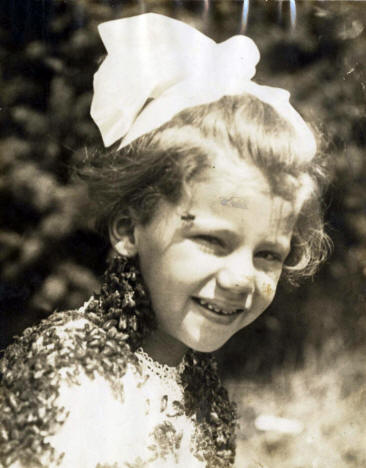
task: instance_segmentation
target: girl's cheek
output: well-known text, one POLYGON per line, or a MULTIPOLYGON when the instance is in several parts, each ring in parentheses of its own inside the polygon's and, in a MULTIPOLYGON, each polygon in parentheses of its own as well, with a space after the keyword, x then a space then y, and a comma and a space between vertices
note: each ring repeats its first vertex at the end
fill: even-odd
POLYGON ((266 297, 271 298, 274 296, 275 292, 272 284, 270 283, 265 283, 264 286, 264 293, 266 297))
POLYGON ((263 281, 261 285, 262 296, 268 301, 272 301, 275 295, 276 291, 277 281, 273 278, 265 278, 267 279, 263 279, 263 281))

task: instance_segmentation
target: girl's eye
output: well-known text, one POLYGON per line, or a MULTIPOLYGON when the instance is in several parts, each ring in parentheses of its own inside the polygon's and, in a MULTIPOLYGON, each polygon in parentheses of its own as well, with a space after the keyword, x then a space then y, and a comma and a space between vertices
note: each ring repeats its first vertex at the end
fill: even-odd
POLYGON ((279 254, 275 252, 267 251, 261 251, 257 253, 257 257, 260 258, 261 258, 269 262, 275 262, 282 263, 283 261, 282 256, 279 254))
POLYGON ((193 239, 204 247, 206 248, 215 249, 223 249, 225 246, 224 242, 220 239, 214 236, 208 235, 198 235, 193 237, 193 239))

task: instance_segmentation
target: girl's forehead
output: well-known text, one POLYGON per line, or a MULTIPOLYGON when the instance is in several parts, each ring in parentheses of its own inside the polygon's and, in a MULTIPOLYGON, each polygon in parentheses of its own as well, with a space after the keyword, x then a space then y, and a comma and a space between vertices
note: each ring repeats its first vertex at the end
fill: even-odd
POLYGON ((261 170, 252 163, 238 158, 235 154, 226 154, 222 151, 210 160, 211 164, 204 168, 192 182, 192 194, 198 191, 206 191, 209 197, 210 191, 214 197, 219 193, 224 192, 228 194, 232 191, 232 195, 238 195, 256 192, 271 195, 271 188, 265 176, 261 170))
POLYGON ((259 217, 266 213, 277 224, 281 224, 284 230, 292 229, 297 214, 294 203, 289 202, 274 194, 267 179, 259 168, 252 164, 245 161, 238 161, 227 159, 224 165, 222 160, 217 159, 212 166, 204 169, 192 183, 189 195, 184 206, 189 212, 198 217, 215 219, 219 221, 241 223, 243 218, 254 214, 259 217))

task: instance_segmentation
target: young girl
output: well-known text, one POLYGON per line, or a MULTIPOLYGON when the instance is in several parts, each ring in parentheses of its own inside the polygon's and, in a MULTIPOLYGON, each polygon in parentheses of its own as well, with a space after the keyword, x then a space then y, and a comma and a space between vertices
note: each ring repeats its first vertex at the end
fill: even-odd
POLYGON ((78 311, 55 313, 36 327, 27 330, 5 353, 2 363, 0 458, 3 467, 26 467, 230 467, 235 460, 235 411, 217 375, 215 363, 209 353, 221 347, 231 336, 257 318, 271 304, 281 274, 290 278, 312 274, 323 256, 326 241, 319 209, 319 189, 322 175, 313 134, 289 102, 287 91, 258 85, 251 81, 260 55, 253 41, 240 35, 218 44, 184 23, 153 13, 101 24, 100 33, 109 53, 95 76, 92 115, 100 129, 106 146, 120 141, 120 149, 89 158, 80 174, 88 182, 99 222, 109 236, 116 255, 110 263, 101 290, 78 311))

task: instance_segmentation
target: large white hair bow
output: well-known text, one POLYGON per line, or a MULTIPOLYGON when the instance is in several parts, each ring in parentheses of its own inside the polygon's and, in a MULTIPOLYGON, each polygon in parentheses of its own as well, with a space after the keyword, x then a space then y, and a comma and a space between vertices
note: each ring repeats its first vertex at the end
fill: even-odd
POLYGON ((309 158, 314 155, 316 148, 314 136, 302 118, 290 104, 288 91, 282 89, 259 85, 252 81, 260 55, 257 47, 251 39, 242 35, 234 36, 221 43, 217 43, 192 27, 180 21, 156 13, 148 13, 137 16, 103 23, 98 28, 108 54, 94 76, 94 94, 91 107, 91 115, 100 130, 105 147, 122 140, 120 148, 142 135, 161 126, 183 109, 216 101, 225 95, 238 95, 248 93, 271 105, 284 117, 293 124, 295 130, 303 137, 309 152, 309 158))

